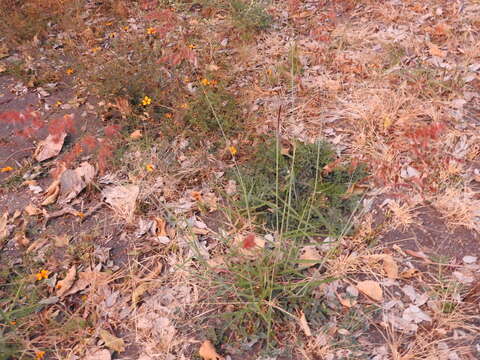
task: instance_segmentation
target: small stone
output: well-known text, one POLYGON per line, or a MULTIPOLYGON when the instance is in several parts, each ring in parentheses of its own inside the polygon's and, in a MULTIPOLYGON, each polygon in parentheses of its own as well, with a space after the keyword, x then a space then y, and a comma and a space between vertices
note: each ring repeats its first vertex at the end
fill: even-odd
POLYGON ((468 256, 464 256, 462 260, 464 262, 462 263, 468 264, 472 264, 476 262, 477 261, 477 257, 476 256, 472 256, 466 255, 468 256))

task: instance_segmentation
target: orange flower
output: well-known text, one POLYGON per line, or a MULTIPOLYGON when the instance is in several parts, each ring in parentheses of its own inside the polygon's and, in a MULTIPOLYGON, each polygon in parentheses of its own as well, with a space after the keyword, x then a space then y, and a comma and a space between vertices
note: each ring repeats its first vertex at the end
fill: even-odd
POLYGON ((45 352, 43 351, 36 351, 35 354, 35 359, 38 360, 43 359, 45 355, 45 352))
POLYGON ((166 113, 164 116, 169 119, 172 118, 173 114, 172 116, 172 113, 166 113))
POLYGON ((238 151, 236 147, 234 146, 229 146, 229 148, 228 148, 230 153, 231 153, 232 156, 235 156, 236 155, 238 151))
POLYGON ((207 86, 210 85, 210 81, 207 79, 205 78, 200 81, 203 86, 207 86))
POLYGON ((196 45, 192 44, 189 44, 188 47, 193 50, 194 49, 196 48, 196 45))
POLYGON ((150 27, 148 28, 147 29, 147 33, 148 35, 152 35, 156 34, 157 31, 156 30, 154 27, 150 27))
POLYGON ((180 105, 180 108, 183 109, 188 109, 189 107, 188 103, 184 103, 180 105))
POLYGON ((147 164, 145 167, 148 172, 153 172, 155 168, 153 164, 147 164))
POLYGON ((49 271, 44 269, 43 269, 38 273, 36 275, 36 280, 39 281, 43 279, 47 279, 49 274, 49 271))
POLYGON ((2 173, 9 172, 15 170, 10 166, 5 166, 7 167, 0 168, 0 173, 2 173))
POLYGON ((72 75, 74 72, 75 71, 71 68, 69 68, 66 70, 66 74, 68 75, 72 75))

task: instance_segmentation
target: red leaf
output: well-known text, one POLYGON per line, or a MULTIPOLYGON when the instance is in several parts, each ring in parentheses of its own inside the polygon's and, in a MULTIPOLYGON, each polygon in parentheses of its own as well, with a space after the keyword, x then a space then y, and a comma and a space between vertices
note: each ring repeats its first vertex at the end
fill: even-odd
POLYGON ((249 234, 244 238, 242 246, 245 249, 250 249, 256 246, 255 239, 255 234, 251 233, 252 234, 249 234))

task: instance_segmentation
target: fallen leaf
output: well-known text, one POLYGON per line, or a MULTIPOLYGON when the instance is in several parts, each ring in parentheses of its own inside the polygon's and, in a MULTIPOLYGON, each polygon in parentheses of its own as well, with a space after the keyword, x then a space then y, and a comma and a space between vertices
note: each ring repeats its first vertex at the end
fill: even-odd
POLYGON ((421 310, 418 306, 414 305, 410 305, 407 309, 404 310, 402 317, 405 320, 417 324, 423 321, 427 321, 428 322, 432 321, 432 318, 427 314, 421 310))
POLYGON ((223 357, 218 354, 215 349, 212 343, 208 340, 207 340, 202 343, 202 344, 199 350, 199 354, 203 359, 204 360, 223 360, 223 357))
POLYGON ((134 185, 126 185, 122 186, 112 186, 105 188, 102 192, 103 197, 105 202, 109 204, 118 215, 124 218, 128 221, 132 221, 136 203, 137 198, 140 190, 138 186, 134 185))
POLYGON ((411 268, 401 273, 400 276, 401 278, 408 279, 418 276, 420 274, 419 270, 415 269, 416 268, 411 268))
POLYGON ((161 218, 157 217, 156 216, 155 221, 157 226, 156 235, 159 236, 168 236, 167 232, 166 231, 166 221, 161 218))
POLYGON ((432 43, 430 43, 429 46, 429 51, 432 56, 434 56, 442 58, 446 57, 447 53, 446 51, 442 51, 438 46, 432 43))
POLYGON ((7 238, 7 237, 9 234, 9 232, 7 228, 8 214, 8 212, 4 212, 4 213, 0 218, 0 241, 2 241, 7 238))
POLYGON ((379 302, 383 301, 383 292, 378 282, 371 280, 366 280, 358 283, 357 284, 357 289, 365 295, 376 301, 380 301, 379 302))
POLYGON ((142 295, 153 286, 151 282, 143 282, 132 291, 132 307, 135 307, 139 301, 142 295))
POLYGON ((46 196, 44 200, 41 204, 43 206, 47 206, 52 204, 56 202, 58 196, 60 191, 60 180, 56 180, 52 182, 52 183, 47 189, 45 195, 46 196))
POLYGON ((123 118, 126 118, 132 111, 129 100, 125 98, 119 97, 116 100, 115 106, 120 112, 123 118))
POLYGON ((405 253, 409 255, 423 260, 427 262, 430 262, 426 254, 421 251, 414 251, 406 248, 405 253))
POLYGON ((317 264, 322 261, 322 256, 317 247, 313 245, 303 247, 300 251, 301 253, 299 257, 299 268, 303 270, 313 266, 317 264))
POLYGON ((76 267, 74 264, 68 271, 64 279, 58 282, 56 286, 57 292, 57 296, 61 297, 61 296, 65 295, 72 286, 75 281, 76 275, 76 267))
POLYGON ((384 255, 383 260, 383 267, 386 274, 388 278, 393 279, 399 278, 398 277, 398 267, 393 257, 392 256, 387 254, 388 255, 384 255))
POLYGON ((143 134, 142 134, 141 130, 136 130, 134 131, 130 134, 130 138, 134 140, 138 140, 138 139, 142 138, 143 134))
POLYGON ((301 315, 299 319, 299 323, 300 327, 307 337, 311 337, 312 335, 312 333, 307 321, 306 317, 303 311, 301 311, 301 315))
POLYGON ((112 350, 120 353, 124 351, 125 351, 125 344, 123 340, 123 339, 117 337, 108 332, 108 331, 102 329, 98 332, 101 338, 104 342, 106 347, 107 347, 112 350))
POLYGON ((103 272, 91 271, 87 271, 78 273, 78 279, 68 291, 63 295, 66 296, 72 295, 85 289, 89 286, 95 285, 100 286, 106 284, 110 278, 109 274, 103 272))
POLYGON ((239 234, 235 237, 233 241, 233 245, 237 248, 240 254, 249 259, 255 259, 258 255, 260 251, 264 248, 265 244, 265 240, 262 238, 252 233, 251 234, 243 235, 239 234))
POLYGON ((40 238, 36 240, 27 248, 26 252, 28 253, 39 250, 41 248, 48 243, 48 238, 44 237, 45 238, 40 238))
POLYGON ((73 170, 68 169, 63 172, 60 178, 60 196, 59 203, 67 203, 73 199, 92 181, 95 176, 96 172, 95 168, 87 162, 82 162, 80 166, 73 170))
POLYGON ((34 153, 33 157, 39 162, 49 159, 59 154, 63 146, 65 138, 67 135, 64 131, 60 134, 54 134, 56 135, 49 134, 45 140, 40 141, 34 153))
POLYGON ((84 360, 111 360, 111 356, 110 352, 106 349, 95 349, 97 350, 89 351, 88 351, 86 355, 83 359, 84 360))
POLYGON ((24 209, 25 213, 30 216, 42 215, 43 213, 43 211, 39 208, 32 204, 28 204, 24 209))
POLYGON ((7 69, 7 68, 4 64, 0 64, 0 73, 2 73, 6 71, 7 69))
POLYGON ((55 247, 65 247, 69 245, 69 242, 72 236, 65 234, 62 235, 58 235, 53 237, 53 239, 55 247))

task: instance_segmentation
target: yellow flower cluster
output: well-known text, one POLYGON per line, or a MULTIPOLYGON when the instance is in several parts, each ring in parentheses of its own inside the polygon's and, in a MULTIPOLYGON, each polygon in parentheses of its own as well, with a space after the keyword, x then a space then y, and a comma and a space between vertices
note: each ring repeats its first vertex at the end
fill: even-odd
POLYGON ((155 32, 157 32, 155 28, 151 27, 147 28, 147 34, 149 35, 153 35, 157 33, 155 32))
POLYGON ((143 106, 146 106, 151 104, 152 100, 150 97, 146 96, 142 99, 142 102, 141 102, 143 106))

